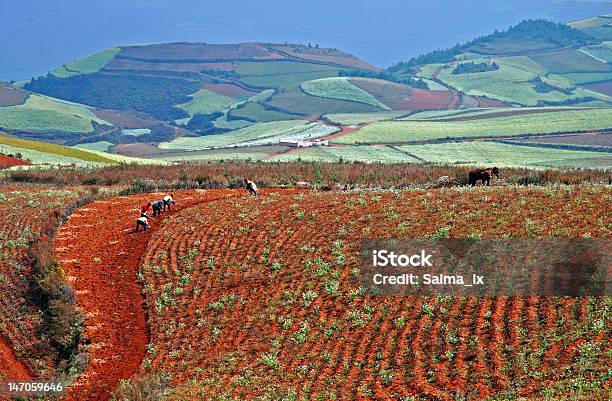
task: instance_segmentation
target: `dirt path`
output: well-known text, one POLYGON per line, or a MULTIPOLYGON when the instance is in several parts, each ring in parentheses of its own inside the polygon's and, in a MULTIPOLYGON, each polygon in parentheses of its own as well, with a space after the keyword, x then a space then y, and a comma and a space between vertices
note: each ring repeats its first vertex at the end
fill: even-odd
MULTIPOLYGON (((76 291, 78 304, 84 310, 87 319, 84 335, 91 344, 89 349, 90 361, 86 370, 69 389, 65 398, 69 400, 106 400, 119 381, 128 378, 137 371, 145 354, 145 346, 149 342, 140 284, 137 281, 137 273, 141 259, 151 235, 161 223, 161 219, 150 219, 151 229, 146 232, 133 233, 139 208, 144 202, 161 198, 163 194, 145 194, 105 199, 85 206, 75 211, 68 222, 62 226, 56 238, 55 249, 56 256, 76 291)), ((232 190, 217 190, 203 191, 175 191, 179 209, 225 197, 241 195, 244 191, 232 190)), ((174 211, 164 215, 171 215, 174 211)))
POLYGON ((12 348, 9 346, 0 338, 0 378, 11 379, 18 379, 27 380, 33 378, 28 370, 16 357, 12 348))

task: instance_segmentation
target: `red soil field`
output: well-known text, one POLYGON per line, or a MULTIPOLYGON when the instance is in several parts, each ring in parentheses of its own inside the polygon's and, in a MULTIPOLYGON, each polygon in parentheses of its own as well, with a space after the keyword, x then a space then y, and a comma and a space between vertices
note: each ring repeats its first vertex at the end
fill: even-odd
POLYGON ((234 399, 300 399, 387 400, 414 397, 433 400, 484 399, 505 394, 535 399, 551 393, 553 399, 566 399, 575 380, 591 384, 584 399, 605 399, 607 361, 604 352, 612 328, 606 298, 484 297, 373 297, 361 295, 357 268, 361 238, 418 237, 444 232, 451 237, 550 236, 578 236, 609 237, 609 204, 612 192, 604 187, 577 187, 570 189, 493 187, 471 189, 362 193, 265 191, 263 196, 224 199, 181 210, 151 236, 141 267, 151 341, 140 372, 163 368, 173 375, 174 399, 213 399, 222 395, 234 399))
MULTIPOLYGON (((89 352, 91 359, 86 370, 68 390, 66 400, 107 400, 120 379, 128 378, 137 370, 143 359, 147 342, 147 331, 141 293, 141 287, 136 280, 136 273, 149 237, 162 223, 163 219, 176 211, 164 214, 162 219, 150 219, 151 229, 146 232, 133 232, 140 204, 164 197, 161 193, 112 198, 95 202, 76 210, 67 223, 62 226, 56 237, 55 253, 77 295, 77 302, 86 315, 85 337, 90 341, 89 352)), ((237 191, 222 190, 218 191, 175 191, 175 198, 179 202, 175 207, 179 209, 199 204, 204 205, 214 199, 225 198, 235 195, 237 191)))
POLYGON ((24 160, 0 154, 0 169, 8 168, 16 166, 21 166, 32 165, 29 162, 24 160))
POLYGON ((550 135, 525 138, 518 139, 517 142, 540 143, 563 144, 576 145, 603 146, 612 147, 612 133, 583 133, 585 134, 550 135))
POLYGON ((55 367, 55 354, 46 341, 33 334, 41 332, 44 324, 42 313, 32 301, 28 288, 28 281, 32 279, 32 267, 29 261, 28 248, 30 241, 36 241, 43 229, 49 228, 49 220, 55 220, 64 207, 76 199, 82 192, 74 190, 26 189, 28 190, 0 190, 0 291, 2 295, 0 299, 0 379, 9 379, 39 377, 50 377, 55 367))
POLYGON ((195 62, 199 62, 250 59, 256 60, 267 59, 278 59, 283 57, 276 53, 269 50, 260 44, 256 43, 228 44, 183 43, 176 43, 172 44, 159 44, 144 46, 124 48, 119 54, 118 58, 128 58, 140 60, 189 60, 195 62))
POLYGON ((477 96, 473 97, 477 100, 479 107, 484 108, 498 107, 502 107, 506 106, 506 104, 500 101, 493 99, 488 98, 486 97, 477 96))
POLYGON ((204 89, 221 94, 226 96, 233 97, 249 96, 253 96, 257 92, 245 89, 237 85, 231 84, 206 84, 202 87, 204 89))
POLYGON ((607 81, 583 85, 586 89, 592 90, 609 96, 612 96, 612 80, 608 81, 607 81))
POLYGON ((447 109, 454 109, 459 105, 460 99, 456 91, 431 91, 415 88, 411 88, 410 95, 401 102, 395 105, 393 109, 404 110, 424 110, 447 109))
POLYGON ((94 109, 93 111, 96 116, 106 121, 107 121, 120 128, 134 129, 139 128, 145 128, 160 124, 161 122, 157 121, 142 113, 134 111, 124 111, 100 109, 94 109))
POLYGON ((7 106, 23 104, 28 97, 28 93, 25 91, 7 84, 0 82, 0 106, 7 106))
POLYGON ((338 50, 333 49, 309 47, 301 45, 272 45, 270 48, 280 52, 280 53, 289 57, 297 58, 302 60, 318 62, 325 64, 337 65, 366 70, 378 71, 378 68, 351 55, 338 50))

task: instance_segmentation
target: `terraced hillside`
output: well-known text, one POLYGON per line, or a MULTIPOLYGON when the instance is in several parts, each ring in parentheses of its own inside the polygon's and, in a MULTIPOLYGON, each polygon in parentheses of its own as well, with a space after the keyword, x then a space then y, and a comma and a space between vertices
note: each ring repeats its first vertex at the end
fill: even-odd
MULTIPOLYGON (((31 93, 6 85, 0 86, 0 126, 17 135, 60 142, 87 150, 172 160, 259 159, 268 160, 346 160, 378 162, 425 162, 430 161, 465 162, 464 158, 420 157, 431 152, 410 152, 386 147, 390 144, 412 144, 419 141, 444 141, 469 138, 517 136, 610 130, 612 103, 612 72, 609 15, 565 24, 532 19, 449 49, 429 52, 383 71, 351 55, 335 49, 291 44, 247 43, 222 45, 202 43, 176 43, 115 47, 72 62, 24 85, 31 93), (315 138, 331 140, 332 145, 375 145, 370 148, 290 150, 278 145, 289 140, 315 138), (318 124, 314 134, 300 135, 285 127, 302 125, 306 121, 318 124), (57 101, 38 93, 73 102, 56 107, 57 101)), ((578 166, 599 167, 607 165, 607 155, 554 155, 554 151, 513 147, 512 151, 522 155, 514 165, 536 166, 531 161, 553 163, 579 159, 578 166), (526 150, 539 156, 525 155, 526 150)), ((492 148, 472 146, 469 160, 497 160, 477 151, 492 148)), ((595 149, 564 149, 589 152, 595 149)))
POLYGON ((392 67, 392 71, 420 76, 469 95, 481 96, 521 106, 548 105, 575 105, 592 106, 609 105, 612 99, 605 86, 592 86, 594 83, 612 81, 612 67, 610 63, 610 44, 605 37, 612 34, 611 18, 603 16, 594 19, 573 22, 568 25, 551 23, 546 21, 525 21, 505 31, 489 35, 451 49, 429 53, 392 67))

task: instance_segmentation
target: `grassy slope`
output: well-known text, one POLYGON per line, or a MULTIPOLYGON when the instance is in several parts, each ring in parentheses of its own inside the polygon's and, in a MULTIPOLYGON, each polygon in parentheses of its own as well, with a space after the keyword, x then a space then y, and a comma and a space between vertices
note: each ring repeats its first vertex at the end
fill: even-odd
POLYGON ((51 131, 73 133, 88 133, 93 131, 92 121, 94 121, 100 124, 111 125, 111 124, 95 116, 89 107, 82 105, 40 95, 31 94, 23 105, 0 107, 0 127, 9 130, 37 133, 43 133, 51 131))
POLYGON ((116 164, 117 162, 106 155, 95 153, 81 149, 42 142, 21 139, 0 133, 0 145, 13 148, 22 153, 32 152, 32 157, 36 158, 31 161, 35 164, 39 163, 60 164, 71 163, 77 161, 106 164, 116 164), (59 161, 53 162, 54 157, 59 161), (64 161, 64 158, 69 159, 71 161, 64 161))
POLYGON ((339 68, 329 66, 305 63, 282 61, 276 61, 272 62, 239 62, 234 71, 240 75, 240 81, 250 86, 275 88, 304 82, 321 78, 334 77, 338 75, 339 68))
POLYGON ((209 114, 222 111, 237 101, 230 97, 226 96, 210 91, 202 89, 197 92, 188 96, 192 98, 189 102, 178 105, 178 107, 186 111, 190 116, 194 116, 196 114, 209 114))
POLYGON ((600 167, 612 167, 612 153, 565 150, 538 147, 520 146, 483 141, 462 142, 435 144, 413 145, 400 146, 399 148, 430 162, 439 163, 462 163, 480 165, 543 167, 550 166, 583 167, 585 160, 600 167), (594 163, 597 158, 600 162, 594 163))
POLYGON ((97 141, 99 142, 84 143, 73 146, 73 147, 85 150, 91 151, 95 151, 106 152, 112 145, 113 147, 113 143, 106 141, 97 141))
POLYGON ((382 142, 396 142, 430 140, 452 138, 490 136, 503 136, 523 134, 565 132, 594 130, 612 128, 611 109, 590 109, 550 113, 544 113, 462 121, 450 121, 446 122, 438 121, 398 121, 373 123, 353 133, 332 139, 333 142, 349 144, 359 142, 373 143, 382 142))
POLYGON ((267 109, 259 103, 255 102, 248 102, 242 106, 231 110, 228 114, 233 118, 256 122, 269 122, 299 118, 294 115, 291 115, 267 109))
POLYGON ((120 48, 110 48, 78 60, 68 63, 61 67, 51 72, 54 75, 61 78, 65 78, 76 75, 97 72, 112 60, 121 50, 120 48))
POLYGON ((305 82, 301 84, 301 88, 309 95, 333 99, 345 100, 363 103, 385 110, 390 110, 388 107, 367 92, 354 85, 346 77, 337 77, 335 78, 326 78, 305 82))
POLYGON ((332 99, 308 95, 301 89, 300 85, 291 85, 291 86, 280 88, 276 92, 266 103, 274 107, 294 113, 302 114, 306 115, 311 114, 344 113, 366 113, 380 111, 379 107, 368 104, 351 101, 332 99))
MULTIPOLYGON (((438 78, 454 88, 461 90, 471 95, 481 95, 500 100, 528 106, 535 106, 540 101, 559 102, 571 99, 587 97, 593 97, 603 100, 612 100, 606 96, 580 88, 574 89, 570 95, 557 91, 552 91, 545 93, 537 92, 530 81, 539 76, 545 74, 548 68, 525 57, 510 57, 508 58, 500 58, 493 60, 501 67, 497 70, 477 73, 459 74, 452 74, 454 67, 446 68, 440 71, 438 78)), ((564 82, 557 82, 556 86, 565 87, 564 82)), ((486 61, 486 59, 476 61, 486 61)))

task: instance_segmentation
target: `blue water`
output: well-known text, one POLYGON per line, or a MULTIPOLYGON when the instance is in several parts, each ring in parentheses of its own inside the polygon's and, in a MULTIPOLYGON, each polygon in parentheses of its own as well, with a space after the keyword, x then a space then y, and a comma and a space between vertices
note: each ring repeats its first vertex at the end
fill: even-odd
POLYGON ((397 0, 313 0, 306 1, 286 0, 70 0, 29 0, 17 1, 3 0, 0 4, 0 80, 18 80, 40 75, 64 63, 108 47, 123 44, 150 43, 177 41, 205 41, 211 43, 254 41, 311 43, 345 50, 376 65, 383 67, 435 48, 446 47, 489 33, 495 29, 503 29, 526 18, 544 18, 556 21, 567 21, 605 13, 612 13, 612 0, 567 1, 563 0, 454 0, 403 1, 397 0))

